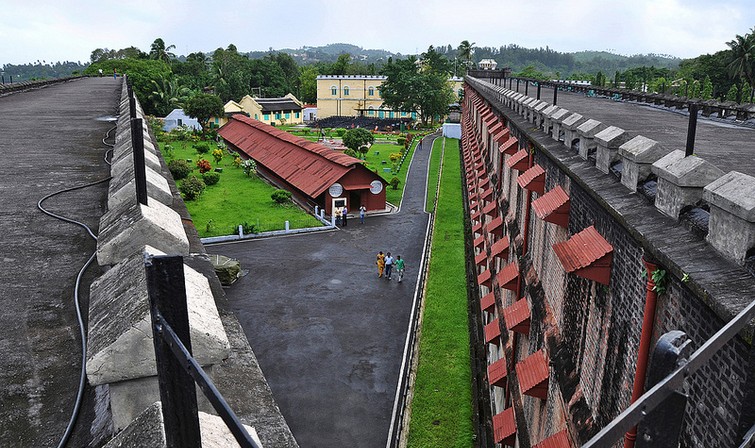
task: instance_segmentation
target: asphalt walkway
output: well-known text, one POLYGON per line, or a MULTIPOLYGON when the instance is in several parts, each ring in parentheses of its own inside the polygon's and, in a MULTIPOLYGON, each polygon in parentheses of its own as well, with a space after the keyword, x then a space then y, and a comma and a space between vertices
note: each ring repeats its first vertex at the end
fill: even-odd
POLYGON ((382 447, 386 444, 398 377, 429 216, 424 210, 427 169, 432 142, 429 136, 412 159, 400 211, 391 215, 368 217, 362 226, 357 218, 348 220, 348 226, 335 231, 208 246, 206 251, 236 258, 251 272, 226 291, 230 311, 237 315, 284 416, 299 444, 304 447, 382 447), (375 256, 381 250, 406 259, 406 276, 402 283, 377 278, 375 256))

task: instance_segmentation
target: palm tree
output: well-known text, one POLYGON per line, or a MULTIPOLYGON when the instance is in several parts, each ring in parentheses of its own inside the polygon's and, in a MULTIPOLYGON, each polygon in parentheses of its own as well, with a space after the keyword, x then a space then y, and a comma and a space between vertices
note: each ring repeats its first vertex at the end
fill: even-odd
POLYGON ((175 45, 170 45, 166 47, 165 43, 162 38, 158 38, 152 43, 149 54, 150 59, 161 60, 165 61, 167 64, 170 60, 176 58, 175 54, 171 53, 170 50, 176 49, 175 45))
POLYGON ((465 61, 467 68, 471 67, 472 63, 471 61, 473 52, 474 52, 473 47, 476 43, 471 43, 467 40, 463 40, 460 44, 457 50, 458 51, 458 55, 461 59, 465 61))
MULTIPOLYGON (((753 27, 750 34, 740 35, 736 35, 735 39, 727 43, 731 50, 732 58, 728 66, 729 71, 732 76, 742 78, 753 88, 752 91, 755 91, 755 27, 753 27)), ((752 103, 752 94, 750 100, 752 103)))
POLYGON ((176 78, 169 78, 161 77, 157 80, 151 80, 153 90, 148 97, 152 102, 157 113, 162 116, 166 115, 172 110, 176 108, 182 108, 191 96, 193 92, 188 88, 180 85, 176 78))

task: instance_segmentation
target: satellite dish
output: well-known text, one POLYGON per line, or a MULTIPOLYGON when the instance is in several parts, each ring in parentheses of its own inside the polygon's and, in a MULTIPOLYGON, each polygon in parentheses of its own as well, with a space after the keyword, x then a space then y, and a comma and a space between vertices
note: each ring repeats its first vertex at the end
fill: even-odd
POLYGON ((339 183, 334 183, 329 189, 328 191, 331 197, 332 197, 336 198, 341 196, 343 192, 343 186, 339 183))
POLYGON ((382 182, 378 180, 375 180, 370 183, 370 192, 375 195, 378 194, 383 190, 383 186, 382 182))

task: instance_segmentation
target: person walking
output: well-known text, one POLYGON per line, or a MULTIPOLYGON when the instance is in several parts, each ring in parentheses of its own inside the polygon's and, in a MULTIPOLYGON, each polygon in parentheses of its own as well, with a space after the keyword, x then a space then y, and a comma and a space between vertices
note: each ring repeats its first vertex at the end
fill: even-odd
POLYGON ((365 215, 366 211, 366 207, 363 205, 361 205, 359 209, 359 213, 360 221, 361 224, 364 224, 365 215))
POLYGON ((376 263, 378 271, 378 278, 383 277, 383 273, 385 266, 385 256, 382 251, 379 251, 376 258, 376 263))
POLYGON ((347 219, 348 209, 345 205, 342 209, 342 219, 343 227, 346 227, 347 225, 347 219))
POLYGON ((400 255, 399 254, 396 258, 395 263, 394 261, 396 271, 398 275, 398 283, 402 282, 403 277, 405 268, 405 263, 403 259, 402 259, 400 255))
POLYGON ((386 279, 391 280, 391 277, 394 260, 390 252, 387 252, 385 259, 385 273, 386 279))
POLYGON ((341 209, 342 208, 338 207, 334 210, 335 219, 336 223, 337 226, 341 226, 341 218, 342 214, 341 209))

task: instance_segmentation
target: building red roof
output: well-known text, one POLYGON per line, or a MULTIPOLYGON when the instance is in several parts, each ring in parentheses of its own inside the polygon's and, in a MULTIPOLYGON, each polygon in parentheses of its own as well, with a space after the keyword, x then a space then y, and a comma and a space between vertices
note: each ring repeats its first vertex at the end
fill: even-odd
POLYGON ((562 227, 567 227, 568 223, 570 207, 570 198, 560 185, 556 187, 532 202, 532 206, 535 213, 542 220, 556 224, 562 227))
POLYGON ((518 300, 511 305, 503 309, 503 315, 506 326, 509 330, 524 334, 529 334, 530 324, 530 309, 527 301, 525 298, 518 300))
POLYGON ((508 136, 506 141, 498 140, 501 145, 499 149, 501 153, 512 155, 517 151, 518 145, 517 146, 518 140, 516 137, 511 137, 510 134, 505 134, 508 136))
POLYGON ((497 131, 494 135, 494 140, 500 144, 506 143, 510 138, 510 132, 508 128, 504 127, 503 127, 497 131))
POLYGON ((292 135, 276 128, 240 114, 235 114, 218 132, 223 139, 290 184, 309 196, 315 198, 325 191, 349 171, 359 166, 366 170, 360 160, 324 146, 292 135))
POLYGON ((503 219, 500 215, 489 222, 486 227, 486 231, 490 234, 494 234, 501 237, 503 232, 503 219))
POLYGON ((569 240, 552 245, 554 251, 566 271, 607 285, 609 282, 613 248, 594 227, 591 226, 574 235, 569 240))
POLYGON ((490 270, 485 270, 480 273, 477 280, 479 285, 483 285, 489 287, 492 280, 492 276, 490 270))
POLYGON ((515 441, 517 428, 513 407, 509 407, 502 412, 493 416, 494 442, 512 446, 513 446, 515 441))
POLYGON ((507 235, 502 238, 494 243, 491 247, 491 252, 490 256, 492 257, 499 256, 503 258, 508 258, 508 251, 510 243, 509 236, 507 235))
POLYGON ((533 448, 571 448, 572 446, 569 440, 567 430, 563 430, 543 440, 539 443, 533 446, 533 448))
POLYGON ((490 292, 481 299, 480 300, 480 304, 481 308, 483 311, 487 311, 491 308, 495 306, 495 296, 493 292, 490 292))
POLYGON ((507 374, 507 365, 505 356, 504 356, 488 366, 487 371, 489 384, 492 386, 504 387, 507 374))
POLYGON ((539 164, 535 164, 520 175, 517 179, 519 186, 525 189, 535 192, 539 194, 543 194, 545 186, 545 171, 539 164))
POLYGON ((476 266, 481 266, 487 262, 487 254, 483 251, 475 257, 475 262, 476 266))
POLYGON ((499 339, 501 335, 500 324, 498 319, 494 319, 493 321, 485 325, 484 330, 486 343, 497 344, 499 339))
POLYGON ((528 159, 529 153, 525 150, 519 150, 506 161, 506 164, 508 167, 518 171, 523 171, 527 170, 528 166, 528 159))
POLYGON ((521 393, 527 395, 542 399, 546 399, 547 395, 549 372, 548 363, 543 350, 539 350, 527 357, 516 365, 516 371, 520 386, 521 393))
POLYGON ((516 290, 518 277, 519 277, 519 268, 517 262, 513 261, 504 267, 498 274, 496 279, 499 286, 502 288, 514 291, 516 290))

